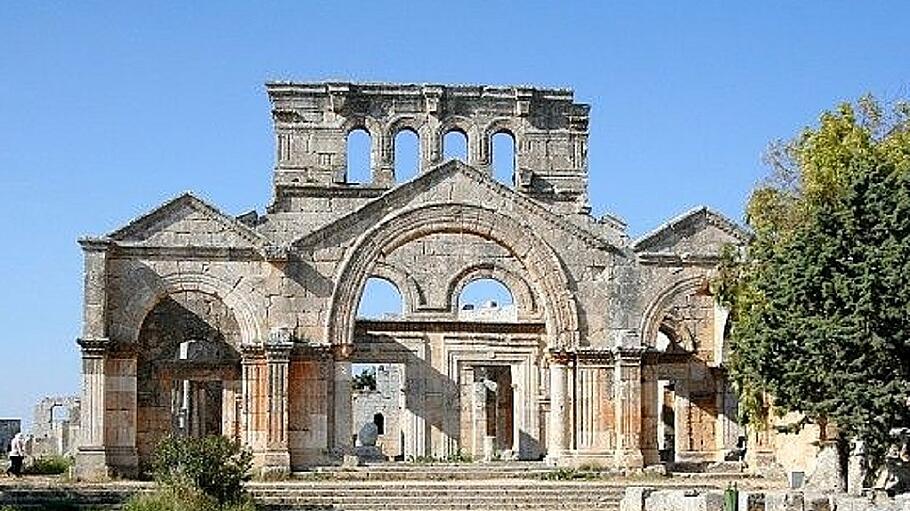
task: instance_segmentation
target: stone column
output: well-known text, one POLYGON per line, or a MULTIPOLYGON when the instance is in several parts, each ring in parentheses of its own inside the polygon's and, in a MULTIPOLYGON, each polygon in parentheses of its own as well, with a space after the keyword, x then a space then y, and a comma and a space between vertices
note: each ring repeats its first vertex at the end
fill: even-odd
POLYGON ((86 479, 97 479, 109 476, 105 439, 106 388, 105 383, 107 353, 110 343, 107 337, 106 318, 106 258, 111 240, 87 238, 80 241, 84 257, 84 289, 82 338, 76 341, 81 346, 82 362, 82 394, 80 414, 81 428, 79 444, 76 457, 76 473, 78 477, 86 479))
POLYGON ((614 385, 616 397, 615 403, 616 447, 616 463, 618 468, 641 468, 643 464, 643 457, 641 447, 641 379, 642 349, 623 349, 616 350, 615 358, 614 385))
POLYGON ((379 132, 372 134, 371 161, 371 184, 374 186, 392 186, 395 184, 394 167, 394 134, 383 130, 379 132))
POLYGON ((352 437, 353 433, 352 400, 352 370, 350 358, 353 352, 353 345, 340 345, 335 347, 333 351, 334 359, 333 393, 334 399, 334 437, 333 447, 336 455, 340 457, 353 454, 353 446, 352 437))
POLYGON ((285 341, 271 342, 264 344, 264 352, 267 368, 268 387, 267 392, 267 417, 266 448, 262 461, 262 471, 270 473, 290 473, 290 457, 288 447, 288 374, 290 354, 293 344, 285 341))
POLYGON ((568 380, 568 372, 569 354, 565 352, 551 352, 549 364, 550 380, 550 410, 548 430, 547 459, 556 463, 568 448, 568 421, 569 417, 568 380))
POLYGON ((99 339, 93 340, 79 339, 82 355, 82 395, 80 409, 80 441, 76 456, 76 475, 81 479, 101 479, 109 476, 106 453, 105 438, 105 373, 106 353, 110 342, 99 339))

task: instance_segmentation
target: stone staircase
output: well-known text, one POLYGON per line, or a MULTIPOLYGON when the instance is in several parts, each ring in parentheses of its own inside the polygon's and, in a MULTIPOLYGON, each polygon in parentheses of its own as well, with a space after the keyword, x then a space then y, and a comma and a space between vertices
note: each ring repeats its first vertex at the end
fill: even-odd
POLYGON ((489 511, 512 510, 617 510, 624 486, 590 481, 579 482, 561 481, 539 481, 512 479, 498 480, 488 479, 456 481, 384 481, 290 483, 255 483, 250 485, 250 490, 261 509, 270 510, 342 511, 476 510, 489 511))
MULTIPOLYGON (((470 510, 494 511, 523 509, 532 510, 617 510, 626 486, 652 486, 686 488, 723 488, 731 480, 738 480, 741 486, 765 486, 769 481, 748 478, 741 474, 682 474, 664 478, 636 476, 624 477, 617 473, 603 472, 579 472, 554 469, 541 463, 517 462, 502 462, 485 464, 385 464, 348 468, 324 468, 294 474, 285 480, 251 482, 246 486, 261 510, 350 511, 470 510)), ((68 482, 62 479, 29 477, 21 480, 0 479, 0 507, 11 506, 15 509, 38 509, 83 510, 117 509, 131 494, 152 488, 150 483, 120 481, 96 484, 68 482)))

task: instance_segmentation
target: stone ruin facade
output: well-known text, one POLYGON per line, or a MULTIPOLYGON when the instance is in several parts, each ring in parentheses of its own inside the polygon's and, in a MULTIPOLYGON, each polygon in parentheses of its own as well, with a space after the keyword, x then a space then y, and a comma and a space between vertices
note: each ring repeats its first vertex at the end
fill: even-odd
POLYGON ((735 420, 737 404, 724 370, 725 311, 716 305, 708 285, 723 245, 745 245, 749 235, 728 219, 704 207, 691 210, 637 240, 629 239, 624 222, 613 216, 592 217, 587 189, 589 106, 575 101, 570 90, 511 87, 280 82, 267 84, 275 135, 274 195, 265 212, 231 216, 191 194, 183 194, 107 235, 80 239, 84 255, 84 327, 79 343, 82 355, 82 437, 76 461, 79 475, 134 474, 147 465, 157 441, 169 434, 222 434, 248 445, 260 469, 283 472, 336 463, 355 452, 351 364, 386 364, 401 367, 399 418, 384 434, 398 437, 403 458, 445 458, 463 453, 477 459, 490 455, 558 464, 634 468, 663 463, 709 463, 725 460, 742 434, 735 420), (468 283, 491 278, 507 286, 515 301, 513 314, 481 318, 460 313, 457 298, 468 283), (405 304, 401 316, 376 320, 355 317, 365 284, 370 277, 388 280, 399 290, 405 304), (358 129, 370 133, 371 180, 350 183, 346 149, 349 134, 358 129), (419 175, 405 182, 395 175, 395 140, 402 130, 419 136, 419 175), (506 133, 514 142, 514 172, 510 183, 498 183, 492 176, 492 136, 506 133), (467 137, 467 161, 443 160, 444 135, 454 131, 467 137))
POLYGON ((35 405, 31 433, 31 455, 37 457, 56 455, 71 456, 75 454, 80 434, 80 398, 76 396, 53 396, 44 398, 35 405))
POLYGON ((405 460, 402 449, 400 417, 406 406, 402 390, 403 372, 398 364, 382 364, 372 367, 375 377, 375 388, 354 388, 352 397, 353 431, 359 437, 355 442, 355 454, 358 447, 366 447, 361 437, 371 435, 370 430, 374 428, 376 438, 373 444, 376 448, 375 457, 390 460, 405 460))

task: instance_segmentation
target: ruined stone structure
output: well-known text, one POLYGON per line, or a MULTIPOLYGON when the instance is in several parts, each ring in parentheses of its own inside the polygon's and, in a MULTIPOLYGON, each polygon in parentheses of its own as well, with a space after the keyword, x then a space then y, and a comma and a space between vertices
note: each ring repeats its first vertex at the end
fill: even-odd
POLYGON ((404 456, 445 458, 462 451, 478 459, 486 453, 565 464, 593 463, 613 467, 638 467, 662 462, 722 461, 741 433, 734 421, 736 403, 723 371, 726 313, 715 305, 707 284, 723 244, 743 245, 748 235, 728 220, 706 208, 693 209, 638 240, 629 240, 624 223, 614 216, 592 217, 587 187, 589 106, 575 102, 569 90, 504 87, 281 82, 267 84, 276 139, 274 196, 265 213, 230 216, 187 193, 105 236, 80 239, 85 261, 84 329, 81 337, 83 386, 78 471, 86 476, 111 472, 134 473, 146 464, 157 440, 168 434, 224 434, 251 447, 258 467, 279 472, 335 462, 353 452, 351 364, 396 364, 403 368, 401 417, 397 427, 404 456), (508 287, 514 299, 514 315, 482 320, 459 314, 457 298, 464 287, 477 279, 495 279, 508 287), (371 276, 393 282, 405 300, 401 317, 367 321, 354 317, 366 282, 371 276), (371 181, 349 183, 346 147, 349 133, 364 129, 371 135, 371 181), (394 174, 395 139, 402 130, 419 135, 419 175, 405 182, 394 174), (505 186, 492 178, 492 136, 504 133, 515 141, 514 176, 505 186), (467 136, 467 161, 443 161, 443 138, 452 130, 467 136))
POLYGON ((34 410, 32 429, 32 446, 31 455, 36 456, 60 455, 67 456, 74 455, 78 442, 80 431, 80 401, 78 396, 50 396, 44 398, 35 405, 34 410))
POLYGON ((352 404, 353 424, 354 432, 358 434, 370 425, 375 425, 377 454, 389 459, 403 459, 404 454, 402 450, 400 418, 406 406, 402 389, 402 379, 403 375, 399 365, 395 364, 383 364, 375 367, 375 373, 376 389, 353 389, 352 404))

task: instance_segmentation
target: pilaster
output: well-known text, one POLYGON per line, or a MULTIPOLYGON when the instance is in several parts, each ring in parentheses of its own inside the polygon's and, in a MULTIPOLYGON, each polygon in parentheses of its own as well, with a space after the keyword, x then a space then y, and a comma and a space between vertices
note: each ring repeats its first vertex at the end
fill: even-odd
POLYGON ((290 457, 288 443, 288 386, 289 362, 293 344, 286 340, 272 339, 266 343, 244 346, 242 353, 243 428, 245 443, 253 449, 254 463, 263 473, 288 473, 290 469, 290 457))
POLYGON ((643 457, 641 447, 641 394, 642 390, 641 371, 643 348, 618 348, 615 354, 614 386, 616 395, 615 405, 616 445, 616 463, 619 468, 643 468, 643 457))
POLYGON ((568 385, 568 367, 571 357, 569 353, 562 351, 554 351, 549 354, 550 393, 550 411, 548 428, 547 459, 555 463, 569 448, 568 442, 569 438, 568 432, 569 412, 568 385))
POLYGON ((79 339, 77 341, 81 348, 82 364, 82 394, 80 410, 80 442, 77 450, 75 468, 77 477, 81 479, 102 479, 108 477, 110 473, 107 461, 105 439, 105 406, 106 402, 105 381, 105 365, 107 352, 110 342, 106 339, 79 339))
POLYGON ((333 347, 334 370, 333 375, 334 399, 333 406, 334 410, 333 451, 337 456, 342 457, 353 453, 353 425, 352 392, 352 366, 350 358, 353 353, 353 346, 345 344, 333 347))
POLYGON ((291 342, 280 341, 274 342, 270 341, 264 345, 264 354, 268 373, 267 406, 267 423, 266 446, 262 461, 262 471, 274 473, 288 473, 290 469, 290 458, 288 446, 288 379, 290 354, 293 346, 291 342))

